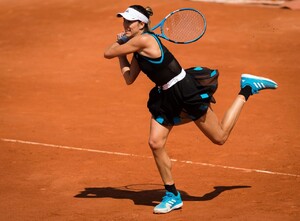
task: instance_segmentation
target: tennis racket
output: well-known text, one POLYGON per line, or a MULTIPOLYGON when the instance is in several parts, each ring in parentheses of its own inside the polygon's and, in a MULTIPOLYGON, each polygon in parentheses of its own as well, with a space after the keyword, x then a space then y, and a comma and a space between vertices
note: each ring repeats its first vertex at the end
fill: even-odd
POLYGON ((206 30, 206 20, 203 14, 199 11, 195 9, 191 8, 182 8, 169 13, 165 18, 152 28, 152 31, 160 30, 160 33, 154 33, 158 36, 171 42, 178 44, 186 44, 194 42, 200 39, 204 34, 206 30))

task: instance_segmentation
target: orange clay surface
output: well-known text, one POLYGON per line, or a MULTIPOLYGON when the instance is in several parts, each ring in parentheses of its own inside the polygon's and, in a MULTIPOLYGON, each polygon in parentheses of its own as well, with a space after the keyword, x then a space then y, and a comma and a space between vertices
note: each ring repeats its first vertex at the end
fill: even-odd
POLYGON ((54 0, 50 1, 30 0, 0 0, 0 176, 0 221, 83 221, 180 220, 295 221, 300 219, 300 194, 299 91, 300 11, 281 9, 277 7, 253 5, 231 5, 195 2, 183 0, 146 0, 142 1, 98 0, 54 0), (173 128, 166 148, 173 161, 173 172, 177 187, 181 191, 184 202, 183 208, 165 215, 155 215, 152 208, 160 201, 163 194, 163 186, 147 143, 150 117, 146 105, 149 90, 154 86, 142 73, 133 86, 126 86, 119 71, 117 59, 107 60, 103 58, 104 49, 115 40, 116 34, 122 31, 122 20, 115 17, 115 13, 124 11, 127 6, 136 3, 153 7, 152 25, 157 23, 172 10, 183 7, 193 7, 202 11, 207 17, 208 27, 206 34, 198 42, 188 45, 176 45, 164 41, 185 68, 197 65, 218 68, 220 72, 219 88, 215 96, 218 104, 212 105, 220 120, 239 91, 240 73, 250 73, 272 78, 280 85, 276 91, 264 91, 249 99, 228 142, 222 146, 213 145, 192 123, 173 128))

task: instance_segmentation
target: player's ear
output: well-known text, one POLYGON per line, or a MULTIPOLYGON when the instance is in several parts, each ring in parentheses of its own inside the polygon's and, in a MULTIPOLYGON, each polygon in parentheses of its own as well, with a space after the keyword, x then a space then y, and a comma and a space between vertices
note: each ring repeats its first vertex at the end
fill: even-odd
POLYGON ((143 22, 139 22, 139 29, 142 30, 145 28, 145 23, 143 22))

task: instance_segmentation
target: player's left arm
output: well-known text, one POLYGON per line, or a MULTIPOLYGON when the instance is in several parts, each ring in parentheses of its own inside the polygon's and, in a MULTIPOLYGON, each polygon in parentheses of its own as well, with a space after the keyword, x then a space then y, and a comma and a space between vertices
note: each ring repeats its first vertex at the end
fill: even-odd
POLYGON ((120 44, 119 41, 118 41, 114 43, 105 50, 104 55, 105 58, 110 59, 117 57, 122 56, 133 53, 139 51, 143 50, 146 46, 147 47, 145 40, 141 40, 144 39, 140 36, 137 36, 131 39, 127 42, 123 44, 120 44))
POLYGON ((128 61, 127 55, 138 51, 141 51, 148 46, 146 41, 144 37, 140 36, 137 36, 133 38, 124 43, 123 44, 118 41, 114 43, 109 47, 108 47, 104 53, 104 57, 108 59, 115 58, 113 57, 118 57, 119 59, 120 68, 126 83, 128 85, 132 84, 135 81, 141 70, 140 69, 137 60, 136 60, 133 55, 131 62, 128 61))
POLYGON ((119 57, 120 68, 125 81, 127 85, 134 83, 134 82, 138 76, 140 72, 141 71, 137 61, 134 56, 132 59, 130 64, 129 62, 126 55, 124 56, 119 56, 118 59, 119 57))

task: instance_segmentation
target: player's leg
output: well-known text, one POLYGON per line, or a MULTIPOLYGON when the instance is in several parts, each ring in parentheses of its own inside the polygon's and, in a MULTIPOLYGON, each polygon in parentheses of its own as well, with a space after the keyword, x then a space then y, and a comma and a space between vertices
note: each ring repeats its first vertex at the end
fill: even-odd
POLYGON ((165 146, 168 136, 172 128, 173 127, 169 127, 163 126, 156 121, 154 120, 156 119, 151 118, 150 125, 149 145, 152 151, 154 158, 162 179, 165 185, 170 185, 174 183, 171 172, 172 164, 171 166, 171 161, 166 151, 165 146))
POLYGON ((236 123, 244 105, 246 100, 244 96, 242 95, 238 95, 236 99, 234 101, 231 106, 226 112, 221 122, 220 123, 218 118, 211 108, 212 107, 208 108, 207 113, 203 116, 197 120, 196 119, 195 123, 198 127, 213 143, 221 145, 225 143, 229 136, 233 128, 236 123))
POLYGON ((166 193, 161 203, 154 207, 154 213, 167 213, 175 209, 181 208, 183 204, 181 198, 180 193, 176 190, 174 182, 171 171, 172 167, 171 161, 166 151, 165 146, 167 139, 172 127, 166 127, 161 125, 152 118, 151 119, 150 128, 149 145, 151 149, 158 169, 166 189, 166 193))
POLYGON ((220 123, 215 113, 209 108, 206 114, 199 119, 195 121, 196 124, 205 135, 213 142, 220 145, 224 144, 228 138, 239 117, 239 116, 246 101, 250 95, 257 94, 260 90, 269 89, 277 89, 277 83, 267 78, 247 74, 243 74, 241 78, 241 90, 229 109, 228 109, 220 123))

